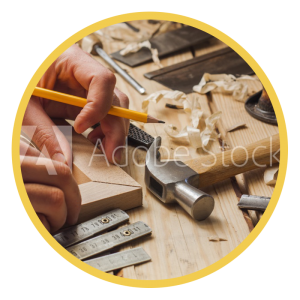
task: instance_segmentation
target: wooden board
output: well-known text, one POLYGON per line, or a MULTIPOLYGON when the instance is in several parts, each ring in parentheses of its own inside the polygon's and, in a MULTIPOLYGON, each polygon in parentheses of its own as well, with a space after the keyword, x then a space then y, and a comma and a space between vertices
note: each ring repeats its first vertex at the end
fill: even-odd
POLYGON ((143 75, 147 78, 158 82, 173 90, 179 90, 188 93, 193 92, 193 86, 198 85, 204 73, 219 74, 223 74, 224 73, 236 75, 241 74, 245 74, 249 75, 253 74, 253 70, 249 66, 237 53, 230 48, 227 47, 222 49, 211 52, 171 66, 145 74, 143 75))
MULTIPOLYGON (((78 221, 80 223, 95 217, 110 210, 117 208, 124 210, 128 210, 142 205, 142 188, 134 179, 119 167, 108 163, 99 149, 96 148, 85 136, 78 134, 72 129, 72 141, 73 163, 72 169, 73 175, 79 186, 82 198, 82 205, 78 221)), ((61 120, 55 120, 55 123, 61 125, 68 125, 68 123, 61 120)))
MULTIPOLYGON (((262 179, 262 171, 253 171, 204 189, 215 198, 216 205, 212 214, 207 220, 199 222, 193 220, 176 204, 166 205, 161 202, 146 189, 144 182, 144 168, 140 166, 145 162, 146 152, 129 147, 129 165, 123 169, 134 178, 142 186, 144 197, 143 206, 129 211, 130 222, 143 221, 149 225, 153 231, 152 236, 141 240, 137 240, 125 246, 119 250, 142 246, 152 259, 149 263, 125 268, 116 274, 125 278, 153 280, 179 277, 199 270, 206 267, 219 260, 236 248, 250 233, 255 223, 251 213, 241 211, 237 206, 243 185, 247 187, 246 191, 256 194, 271 195, 273 189, 265 185, 262 179), (209 241, 209 237, 216 235, 227 240, 218 242, 209 241), (133 157, 138 162, 139 166, 133 162, 133 157), (241 176, 244 181, 239 181, 241 176)), ((204 114, 201 124, 203 126, 204 119, 214 112, 222 108, 223 114, 222 119, 217 125, 222 137, 230 147, 247 144, 276 133, 277 129, 251 118, 242 108, 242 104, 233 100, 230 96, 214 93, 210 95, 189 94, 189 97, 198 97, 204 114), (226 133, 226 128, 239 120, 245 121, 248 128, 226 133)), ((144 78, 142 74, 157 70, 155 63, 150 63, 134 68, 130 68, 121 63, 119 64, 146 88, 147 95, 140 96, 135 90, 116 74, 118 88, 129 96, 131 109, 140 110, 142 99, 151 93, 166 88, 157 82, 144 78)), ((186 160, 207 154, 202 151, 197 151, 190 147, 188 143, 177 142, 167 137, 162 124, 137 124, 153 136, 162 136, 162 143, 168 150, 161 151, 161 159, 174 158, 176 147, 180 145, 186 146, 190 154, 184 158, 177 154, 177 159, 186 160)), ((164 108, 167 101, 163 100, 157 104, 149 103, 149 113, 158 118, 163 119, 169 124, 173 124, 179 128, 183 128, 190 123, 189 116, 181 110, 175 110, 164 108)), ((170 66, 193 58, 192 50, 160 60, 163 66, 170 66)), ((194 49, 195 55, 202 55, 225 47, 222 42, 210 42, 194 49)), ((123 43, 106 41, 103 46, 108 53, 117 51, 124 47, 123 43)), ((211 143, 209 150, 217 153, 221 151, 218 141, 211 143)), ((249 82, 250 91, 261 87, 259 82, 249 82)), ((105 65, 99 57, 94 58, 105 65)), ((198 83, 201 78, 197 78, 198 83)))

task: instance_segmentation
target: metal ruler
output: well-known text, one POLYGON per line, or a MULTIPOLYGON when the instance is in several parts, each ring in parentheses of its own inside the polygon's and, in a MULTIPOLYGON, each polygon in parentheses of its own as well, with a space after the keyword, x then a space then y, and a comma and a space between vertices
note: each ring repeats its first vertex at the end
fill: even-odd
POLYGON ((150 227, 143 222, 139 221, 139 222, 134 223, 96 237, 72 246, 67 248, 68 251, 81 260, 106 251, 118 246, 146 235, 151 234, 152 231, 150 227))
POLYGON ((259 196, 251 195, 247 195, 243 194, 238 204, 238 207, 242 209, 256 210, 263 211, 266 209, 269 203, 270 199, 270 197, 259 196))
POLYGON ((60 243, 63 247, 68 247, 74 244, 82 241, 95 235, 112 228, 118 225, 126 222, 129 220, 129 216, 123 211, 119 209, 115 209, 105 214, 99 216, 86 222, 82 223, 78 225, 72 226, 61 232, 53 236, 59 244, 60 243))
POLYGON ((143 248, 139 247, 138 248, 128 249, 130 250, 115 253, 115 254, 108 255, 93 259, 85 261, 87 264, 95 268, 105 272, 108 272, 119 269, 129 266, 149 261, 151 260, 150 256, 145 252, 143 248))

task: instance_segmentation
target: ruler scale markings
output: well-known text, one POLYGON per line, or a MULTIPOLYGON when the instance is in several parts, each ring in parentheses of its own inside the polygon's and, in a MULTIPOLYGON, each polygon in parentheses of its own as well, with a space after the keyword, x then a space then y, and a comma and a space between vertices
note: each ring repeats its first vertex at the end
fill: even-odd
POLYGON ((125 212, 119 209, 116 209, 104 214, 83 223, 70 227, 63 231, 53 236, 56 240, 59 243, 65 248, 75 244, 95 235, 107 230, 120 224, 129 221, 129 216, 125 212))
POLYGON ((115 247, 149 234, 152 232, 151 228, 143 222, 139 221, 139 222, 134 223, 104 234, 93 238, 75 245, 68 247, 67 250, 76 257, 82 260, 91 256, 102 253, 115 247))
POLYGON ((135 248, 109 255, 104 256, 97 258, 85 261, 87 264, 99 270, 106 272, 108 272, 119 269, 129 266, 149 261, 151 260, 150 256, 146 253, 144 249, 140 247, 136 248, 135 248))

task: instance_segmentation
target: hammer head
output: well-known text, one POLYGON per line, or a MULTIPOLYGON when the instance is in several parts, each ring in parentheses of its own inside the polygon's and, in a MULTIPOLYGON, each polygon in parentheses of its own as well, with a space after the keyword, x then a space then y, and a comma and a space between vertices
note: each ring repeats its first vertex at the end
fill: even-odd
POLYGON ((181 161, 176 161, 160 162, 160 156, 159 149, 161 145, 161 138, 157 137, 152 144, 147 153, 146 159, 145 176, 145 183, 148 189, 163 202, 166 203, 178 202, 195 220, 204 220, 210 215, 214 207, 214 201, 212 197, 196 188, 199 184, 199 174, 181 161))

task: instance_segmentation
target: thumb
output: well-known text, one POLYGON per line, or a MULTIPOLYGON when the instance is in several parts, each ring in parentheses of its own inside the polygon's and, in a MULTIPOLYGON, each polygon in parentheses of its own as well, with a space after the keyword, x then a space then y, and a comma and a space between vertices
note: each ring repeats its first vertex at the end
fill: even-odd
MULTIPOLYGON (((31 140, 44 155, 49 158, 66 164, 71 166, 72 162, 72 154, 70 145, 67 139, 60 129, 56 126, 46 113, 43 108, 39 101, 35 101, 35 99, 31 99, 26 110, 23 121, 22 131, 26 133, 31 140)), ((71 131, 71 126, 63 126, 61 129, 71 131)))

